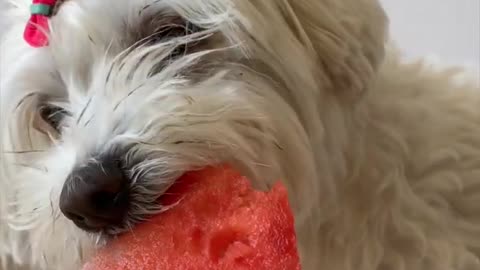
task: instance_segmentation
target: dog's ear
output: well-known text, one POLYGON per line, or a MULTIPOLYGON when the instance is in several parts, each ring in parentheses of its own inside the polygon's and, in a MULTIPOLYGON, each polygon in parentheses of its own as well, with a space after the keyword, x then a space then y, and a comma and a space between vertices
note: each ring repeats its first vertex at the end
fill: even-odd
POLYGON ((291 7, 291 17, 297 19, 297 31, 304 32, 302 43, 314 50, 323 71, 331 81, 331 86, 333 90, 341 93, 347 91, 347 95, 357 95, 363 93, 368 87, 378 67, 383 59, 385 42, 387 38, 387 20, 384 12, 377 0, 290 0, 281 2, 287 2, 291 7))
POLYGON ((387 22, 384 12, 377 0, 252 0, 236 2, 236 8, 241 12, 240 21, 246 34, 242 39, 254 45, 247 49, 256 50, 255 57, 262 57, 264 62, 270 63, 278 76, 283 78, 290 77, 292 82, 292 88, 309 87, 314 86, 302 85, 306 80, 317 81, 315 88, 328 89, 335 93, 350 96, 358 96, 366 90, 383 58, 387 22), (312 76, 307 79, 306 71, 312 72, 312 76), (248 19, 242 21, 242 16, 248 19), (281 71, 280 68, 289 68, 281 71))

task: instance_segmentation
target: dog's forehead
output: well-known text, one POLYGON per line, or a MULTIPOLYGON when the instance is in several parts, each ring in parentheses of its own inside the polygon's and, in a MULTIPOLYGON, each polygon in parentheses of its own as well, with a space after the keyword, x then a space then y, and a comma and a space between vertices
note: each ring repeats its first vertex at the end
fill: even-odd
MULTIPOLYGON (((56 14, 51 21, 54 28, 65 36, 64 32, 69 31, 76 39, 87 38, 82 34, 87 34, 89 39, 97 35, 97 39, 104 40, 120 39, 134 31, 138 31, 139 28, 146 27, 149 23, 147 20, 157 16, 170 16, 174 13, 171 1, 146 0, 142 1, 128 0, 105 0, 101 1, 93 0, 70 0, 63 3, 56 14)), ((73 42, 66 37, 61 40, 73 42)))
MULTIPOLYGON (((86 84, 90 79, 86 78, 88 73, 103 61, 103 57, 108 55, 112 58, 142 38, 139 33, 143 32, 147 35, 153 34, 148 32, 149 27, 155 27, 152 23, 160 20, 152 20, 157 17, 166 18, 173 15, 173 1, 143 0, 67 0, 59 7, 57 13, 51 19, 51 28, 50 51, 56 63, 58 72, 62 74, 65 82, 74 81, 79 84, 77 88, 83 91, 87 88, 86 84)), ((71 86, 66 86, 71 90, 71 86)))
MULTIPOLYGON (((55 59, 65 63, 58 63, 64 71, 71 72, 65 69, 64 65, 70 65, 74 62, 78 70, 89 69, 81 65, 92 64, 107 54, 114 57, 135 43, 155 33, 164 26, 172 25, 182 20, 187 20, 202 16, 202 10, 210 10, 210 5, 229 2, 229 0, 199 1, 175 0, 69 0, 64 2, 58 10, 57 14, 51 18, 51 32, 50 47, 55 59), (196 15, 184 18, 187 13, 196 15), (207 4, 203 9, 198 7, 207 4)), ((212 13, 203 11, 203 15, 212 13)))
POLYGON ((162 9, 166 9, 170 7, 175 6, 175 2, 181 2, 183 1, 157 0, 104 0, 100 1, 96 0, 67 0, 62 2, 58 8, 57 14, 74 12, 80 9, 84 12, 89 13, 85 15, 93 15, 91 16, 104 15, 96 19, 103 20, 111 20, 117 19, 122 20, 131 19, 153 11, 158 11, 162 9))

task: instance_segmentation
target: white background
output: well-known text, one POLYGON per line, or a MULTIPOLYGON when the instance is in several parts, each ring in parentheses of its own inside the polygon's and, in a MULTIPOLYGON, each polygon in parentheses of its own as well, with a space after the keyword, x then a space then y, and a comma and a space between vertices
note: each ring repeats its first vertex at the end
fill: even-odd
POLYGON ((480 77, 480 0, 380 0, 383 4, 390 18, 390 22, 391 36, 410 58, 414 58, 424 56, 432 57, 438 59, 442 64, 467 66, 475 69, 480 77))

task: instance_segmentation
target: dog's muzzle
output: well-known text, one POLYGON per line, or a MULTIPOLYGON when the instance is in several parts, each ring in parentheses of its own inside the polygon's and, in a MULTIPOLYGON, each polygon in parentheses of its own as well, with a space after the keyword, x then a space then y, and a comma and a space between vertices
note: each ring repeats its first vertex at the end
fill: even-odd
POLYGON ((60 208, 64 215, 75 223, 81 229, 91 232, 101 232, 120 225, 127 214, 129 206, 129 182, 120 165, 117 161, 110 159, 106 159, 90 163, 85 166, 74 169, 64 184, 60 197, 60 208))

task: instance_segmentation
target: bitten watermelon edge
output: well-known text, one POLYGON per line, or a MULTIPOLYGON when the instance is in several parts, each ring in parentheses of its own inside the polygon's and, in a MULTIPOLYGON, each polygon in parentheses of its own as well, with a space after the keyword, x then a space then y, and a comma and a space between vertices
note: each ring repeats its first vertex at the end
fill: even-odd
POLYGON ((139 225, 131 232, 121 236, 99 251, 95 257, 85 265, 84 270, 291 270, 300 270, 300 265, 297 250, 293 215, 289 206, 286 188, 278 182, 270 192, 262 192, 253 190, 248 180, 232 169, 225 167, 210 168, 185 174, 162 200, 169 203, 180 200, 176 206, 145 223, 139 225))

